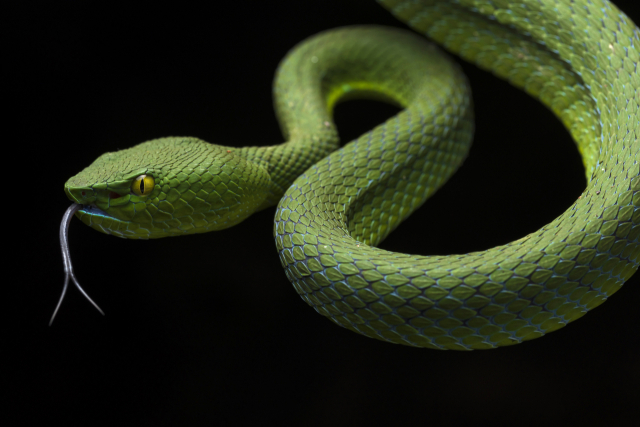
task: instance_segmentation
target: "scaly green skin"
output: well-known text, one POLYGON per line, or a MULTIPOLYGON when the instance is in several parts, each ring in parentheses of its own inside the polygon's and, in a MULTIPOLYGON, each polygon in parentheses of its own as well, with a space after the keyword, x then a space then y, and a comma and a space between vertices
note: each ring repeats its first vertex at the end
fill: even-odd
POLYGON ((279 69, 275 85, 276 106, 288 143, 268 148, 216 148, 199 141, 173 138, 154 141, 122 152, 106 155, 66 184, 67 195, 81 204, 95 203, 115 219, 80 211, 80 218, 98 230, 128 237, 157 237, 223 228, 276 201, 289 186, 278 205, 273 232, 285 272, 304 301, 336 323, 361 334, 390 342, 437 349, 482 349, 514 344, 560 328, 603 302, 637 271, 640 255, 640 203, 638 93, 639 29, 607 0, 380 0, 382 4, 403 21, 468 60, 522 88, 548 106, 570 130, 583 157, 589 183, 583 194, 564 214, 540 230, 510 244, 471 254, 429 257, 392 253, 374 247, 452 174, 466 154, 472 129, 470 103, 462 76, 434 51, 407 34, 383 29, 335 30, 308 40, 291 53, 279 69), (336 101, 360 93, 393 99, 405 108, 402 113, 320 161, 338 143, 330 111, 336 101), (127 193, 132 179, 144 172, 156 177, 156 189, 146 198, 127 193), (152 148, 159 143, 174 147, 177 159, 152 148), (417 70, 437 73, 434 86, 417 70), (124 195, 109 201, 110 191, 124 195), (231 206, 222 206, 220 199, 231 200, 231 206))

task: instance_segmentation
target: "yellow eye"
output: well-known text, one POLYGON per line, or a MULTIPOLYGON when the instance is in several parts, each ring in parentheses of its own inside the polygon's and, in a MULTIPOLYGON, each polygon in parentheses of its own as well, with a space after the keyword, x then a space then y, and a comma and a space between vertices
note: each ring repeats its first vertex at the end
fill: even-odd
POLYGON ((139 196, 145 196, 151 193, 154 187, 154 180, 152 176, 146 175, 141 175, 136 178, 132 184, 131 189, 133 193, 139 196))

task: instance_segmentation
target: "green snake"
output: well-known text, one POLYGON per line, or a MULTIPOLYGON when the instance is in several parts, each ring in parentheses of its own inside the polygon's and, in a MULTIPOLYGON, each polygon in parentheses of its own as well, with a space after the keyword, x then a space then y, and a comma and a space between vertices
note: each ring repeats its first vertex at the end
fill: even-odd
POLYGON ((495 348, 533 339, 560 328, 601 304, 635 273, 640 261, 639 91, 640 29, 607 0, 381 0, 380 4, 406 24, 452 52, 520 88, 546 105, 570 132, 583 158, 588 185, 576 202, 550 224, 514 242, 487 250, 462 255, 424 256, 396 253, 374 247, 426 200, 459 168, 468 151, 473 131, 473 114, 465 76, 435 47, 410 31, 379 27, 348 27, 320 33, 299 44, 280 62, 274 82, 274 104, 286 143, 267 147, 231 147, 215 145, 190 137, 161 138, 103 156, 65 183, 65 193, 73 201, 60 228, 66 275, 63 297, 70 279, 81 289, 73 274, 67 241, 67 229, 73 215, 96 230, 124 238, 145 239, 205 232, 234 226, 255 212, 277 204, 273 229, 275 242, 285 273, 302 299, 336 324, 375 339, 418 347, 463 350, 495 348), (336 103, 356 97, 374 98, 401 106, 402 112, 341 148, 331 113, 336 103))

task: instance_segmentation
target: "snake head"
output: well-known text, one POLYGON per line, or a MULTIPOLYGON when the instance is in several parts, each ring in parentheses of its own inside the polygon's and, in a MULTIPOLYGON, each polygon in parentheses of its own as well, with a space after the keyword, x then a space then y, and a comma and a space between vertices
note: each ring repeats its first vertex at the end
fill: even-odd
POLYGON ((233 153, 233 149, 208 143, 196 138, 184 137, 171 137, 147 141, 131 148, 101 155, 92 164, 65 183, 65 191, 69 199, 83 206, 76 214, 84 223, 101 232, 127 238, 154 238, 203 232, 227 228, 240 222, 256 211, 264 201, 270 182, 269 174, 261 167, 233 153))

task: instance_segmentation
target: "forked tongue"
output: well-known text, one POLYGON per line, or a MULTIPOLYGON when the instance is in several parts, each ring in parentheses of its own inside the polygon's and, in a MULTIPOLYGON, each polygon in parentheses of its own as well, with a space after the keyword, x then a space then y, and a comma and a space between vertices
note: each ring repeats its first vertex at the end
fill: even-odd
POLYGON ((100 308, 88 295, 81 287, 74 274, 70 256, 68 241, 68 231, 71 220, 77 211, 83 206, 74 202, 66 211, 63 217, 60 227, 60 239, 65 275, 64 287, 60 298, 52 316, 49 325, 51 325, 59 309, 67 291, 70 278, 77 288, 84 296, 100 313, 104 315, 104 313, 100 308))

